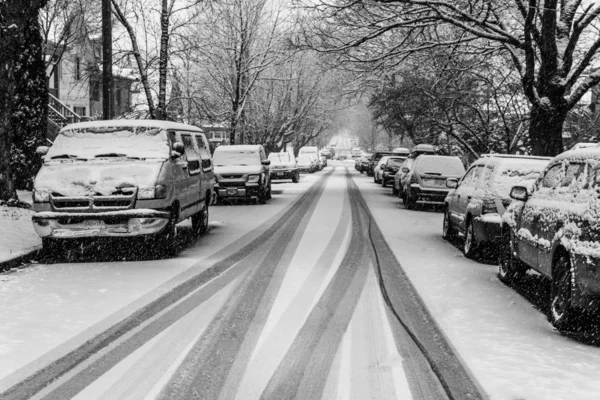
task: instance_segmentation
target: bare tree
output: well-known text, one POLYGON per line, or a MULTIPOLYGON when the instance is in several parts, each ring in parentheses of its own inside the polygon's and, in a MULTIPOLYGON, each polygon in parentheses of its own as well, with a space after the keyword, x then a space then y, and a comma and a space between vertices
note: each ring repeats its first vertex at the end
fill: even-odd
POLYGON ((334 2, 321 2, 317 5, 305 4, 314 12, 311 33, 318 32, 311 44, 322 50, 342 52, 347 60, 359 63, 383 64, 383 60, 393 60, 397 64, 416 52, 437 47, 464 45, 470 51, 485 57, 498 52, 509 53, 514 69, 519 73, 523 92, 531 104, 529 134, 533 152, 539 155, 553 155, 563 151, 562 128, 568 113, 589 89, 600 82, 600 70, 589 70, 600 48, 600 37, 597 31, 600 12, 600 3, 577 0, 499 0, 495 1, 483 0, 377 0, 370 2, 359 2, 352 0, 341 0, 334 2))

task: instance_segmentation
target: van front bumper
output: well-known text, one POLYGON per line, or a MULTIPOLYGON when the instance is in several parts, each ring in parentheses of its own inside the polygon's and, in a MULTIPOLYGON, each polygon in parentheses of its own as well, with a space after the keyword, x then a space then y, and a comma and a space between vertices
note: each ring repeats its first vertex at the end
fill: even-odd
POLYGON ((170 220, 170 212, 147 209, 133 209, 129 210, 93 213, 39 212, 33 215, 32 219, 35 231, 40 237, 63 238, 98 237, 129 237, 156 234, 163 230, 170 220))

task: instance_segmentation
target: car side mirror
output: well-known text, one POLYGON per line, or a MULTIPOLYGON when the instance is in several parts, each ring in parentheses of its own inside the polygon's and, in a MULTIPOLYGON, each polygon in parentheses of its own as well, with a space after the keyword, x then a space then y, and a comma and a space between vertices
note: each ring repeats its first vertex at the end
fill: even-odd
POLYGON ((263 160, 262 163, 262 165, 269 166, 271 163, 271 161, 269 160, 263 160))
POLYGON ((181 157, 185 150, 184 144, 181 142, 175 142, 174 144, 173 142, 172 148, 173 154, 172 152, 172 157, 175 158, 181 157))
POLYGON ((458 179, 454 178, 447 178, 446 181, 446 187, 453 189, 457 188, 458 186, 458 179))
POLYGON ((42 155, 42 156, 47 154, 49 150, 49 147, 47 146, 40 146, 36 148, 36 152, 38 155, 42 155))
POLYGON ((402 170, 403 173, 407 173, 409 172, 409 168, 407 167, 403 167, 402 170))
POLYGON ((522 186, 513 186, 510 192, 510 197, 513 199, 525 202, 529 198, 529 194, 527 188, 522 186))

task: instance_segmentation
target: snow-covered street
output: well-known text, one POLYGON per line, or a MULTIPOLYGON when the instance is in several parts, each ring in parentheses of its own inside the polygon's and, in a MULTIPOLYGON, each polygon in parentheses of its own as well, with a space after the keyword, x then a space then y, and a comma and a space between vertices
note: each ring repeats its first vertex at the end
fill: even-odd
POLYGON ((273 183, 273 198, 265 205, 227 205, 210 207, 210 232, 197 240, 191 238, 187 221, 179 226, 183 249, 176 258, 150 261, 129 257, 126 250, 110 250, 80 255, 65 264, 35 263, 0 275, 0 398, 112 399, 135 398, 278 399, 436 399, 440 398, 543 399, 596 399, 600 388, 595 372, 600 368, 600 348, 556 333, 542 311, 547 288, 538 277, 530 277, 538 293, 528 293, 505 286, 496 277, 497 267, 465 258, 459 248, 441 238, 442 214, 434 209, 407 211, 400 200, 368 177, 355 172, 352 164, 338 162, 318 173, 302 175, 300 183, 273 183))

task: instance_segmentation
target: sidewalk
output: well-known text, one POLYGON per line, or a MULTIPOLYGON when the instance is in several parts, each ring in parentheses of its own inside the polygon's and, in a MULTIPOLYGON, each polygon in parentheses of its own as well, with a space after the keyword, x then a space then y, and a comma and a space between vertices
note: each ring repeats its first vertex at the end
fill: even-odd
MULTIPOLYGON (((0 206, 0 270, 12 267, 19 264, 22 257, 30 254, 41 248, 41 240, 35 232, 31 220, 33 214, 33 210, 4 206, 0 206)), ((22 191, 18 191, 19 200, 32 204, 31 192, 22 191)))

